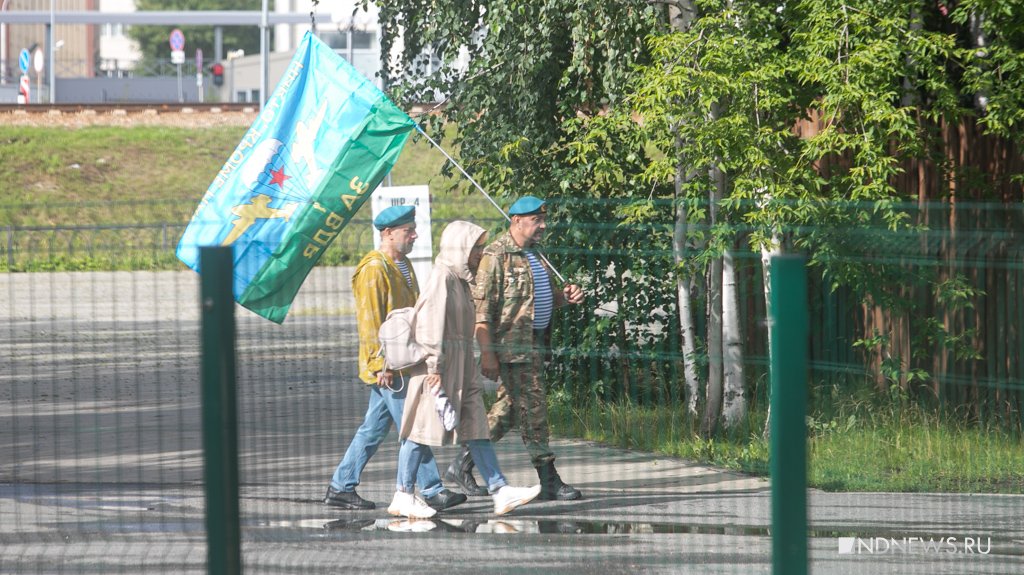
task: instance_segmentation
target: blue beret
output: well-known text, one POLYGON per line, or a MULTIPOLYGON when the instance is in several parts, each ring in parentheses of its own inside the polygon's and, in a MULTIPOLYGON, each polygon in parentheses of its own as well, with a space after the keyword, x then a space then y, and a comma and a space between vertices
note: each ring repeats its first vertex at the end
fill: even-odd
POLYGON ((376 229, 381 230, 387 228, 400 226, 415 221, 415 206, 392 206, 381 211, 373 220, 373 224, 376 229))
POLYGON ((524 196, 513 203, 508 212, 509 216, 520 215, 528 215, 536 213, 542 213, 546 211, 545 207, 545 201, 532 196, 524 196))

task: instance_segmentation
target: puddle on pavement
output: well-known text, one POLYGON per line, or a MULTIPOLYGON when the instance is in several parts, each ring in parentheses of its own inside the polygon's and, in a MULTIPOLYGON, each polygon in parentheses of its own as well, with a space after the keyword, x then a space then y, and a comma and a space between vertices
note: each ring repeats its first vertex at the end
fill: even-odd
MULTIPOLYGON (((375 519, 371 518, 326 519, 320 518, 290 520, 242 519, 243 538, 249 537, 264 541, 307 541, 311 539, 343 537, 347 534, 404 533, 508 535, 525 534, 586 535, 594 536, 607 535, 620 536, 662 534, 675 535, 687 534, 771 538, 771 530, 767 527, 698 525, 692 524, 556 520, 502 519, 434 519, 409 520, 402 518, 375 519)), ((53 526, 69 537, 94 533, 161 533, 200 534, 206 531, 205 521, 188 519, 177 520, 125 521, 111 519, 58 524, 53 526)), ((908 535, 884 532, 877 529, 835 528, 808 531, 808 538, 837 540, 850 537, 867 537, 864 532, 872 532, 871 538, 890 539, 899 542, 908 535)), ((1024 556, 1022 541, 998 539, 992 534, 986 554, 1024 556)))
MULTIPOLYGON (((266 532, 276 529, 289 530, 309 530, 327 534, 369 532, 496 534, 558 534, 581 535, 680 534, 712 534, 746 536, 768 536, 769 530, 765 528, 709 526, 660 523, 570 521, 564 520, 483 519, 429 519, 409 520, 404 518, 366 519, 307 519, 268 521, 264 520, 242 520, 243 531, 257 529, 266 532)), ((76 531, 90 533, 200 533, 206 530, 205 522, 201 520, 127 521, 115 519, 76 522, 59 526, 66 530, 72 524, 76 531)))
POLYGON ((320 528, 330 532, 365 532, 382 531, 418 533, 427 532, 445 532, 487 534, 568 534, 591 535, 664 534, 712 534, 750 536, 766 536, 770 533, 768 528, 659 523, 590 521, 554 520, 493 519, 488 520, 440 519, 436 518, 412 520, 401 518, 376 519, 303 520, 275 522, 266 526, 320 528))
POLYGON ((112 520, 69 522, 57 524, 54 526, 63 533, 120 533, 176 533, 180 534, 193 533, 204 533, 206 529, 205 522, 201 520, 191 521, 178 521, 174 520, 162 521, 158 519, 149 522, 112 520))
POLYGON ((78 488, 71 484, 64 485, 48 484, 32 484, 26 485, 0 484, 0 498, 9 498, 38 505, 85 510, 116 511, 125 512, 146 512, 178 506, 185 500, 181 497, 134 495, 124 495, 123 490, 131 490, 131 486, 91 486, 87 489, 78 488))

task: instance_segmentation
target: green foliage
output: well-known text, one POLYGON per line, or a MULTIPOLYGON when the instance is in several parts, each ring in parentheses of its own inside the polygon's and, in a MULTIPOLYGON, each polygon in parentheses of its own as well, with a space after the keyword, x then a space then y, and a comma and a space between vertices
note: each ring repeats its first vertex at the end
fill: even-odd
POLYGON ((955 3, 943 1, 942 5, 952 8, 952 12, 947 11, 948 21, 963 30, 971 28, 972 23, 976 23, 985 40, 982 48, 976 39, 967 41, 967 46, 962 47, 959 52, 963 63, 964 90, 981 96, 985 99, 984 112, 980 118, 983 125, 993 133, 1024 143, 1020 127, 1024 119, 1024 3, 1020 0, 962 0, 955 3))
POLYGON ((592 113, 619 96, 632 66, 646 57, 642 39, 656 23, 656 13, 643 1, 614 2, 551 0, 536 2, 466 2, 454 0, 427 3, 412 0, 384 3, 381 7, 383 53, 389 53, 396 38, 404 39, 401 55, 386 72, 394 95, 405 101, 428 101, 438 94, 448 95, 447 105, 437 122, 452 122, 459 127, 453 138, 474 177, 500 198, 521 194, 524 186, 540 197, 566 196, 563 182, 576 190, 576 182, 560 173, 568 141, 563 124, 581 113, 592 113), (443 64, 440 70, 425 77, 418 64, 428 46, 443 64), (467 53, 469 64, 464 67, 459 59, 467 53))
MULTIPOLYGON (((906 227, 905 216, 890 203, 899 193, 892 184, 903 158, 923 155, 926 138, 920 115, 921 101, 903 85, 911 77, 929 88, 929 116, 958 114, 954 83, 941 72, 955 52, 951 37, 915 28, 911 12, 898 8, 909 4, 903 1, 851 3, 810 0, 780 9, 772 3, 701 2, 702 14, 687 31, 650 37, 654 63, 642 69, 624 113, 642 115, 645 131, 664 155, 647 170, 652 177, 670 178, 680 166, 694 171, 691 184, 682 190, 692 198, 707 197, 710 183, 700 166, 716 166, 728 175, 731 187, 721 216, 735 227, 742 222, 753 227, 748 240, 759 249, 776 231, 798 229, 812 222, 825 231, 834 227, 819 225, 824 221, 846 228, 860 224, 864 204, 893 231, 906 227), (793 126, 821 118, 822 130, 809 137, 798 137, 793 126), (835 202, 852 202, 852 210, 834 210, 835 202), (831 169, 822 174, 821 164, 829 163, 831 169)), ((811 233, 790 235, 788 245, 812 251, 833 251, 832 238, 811 233)))
POLYGON ((124 253, 116 254, 111 252, 94 255, 90 254, 54 254, 46 256, 41 254, 24 258, 12 265, 5 260, 0 260, 0 272, 52 272, 105 271, 126 271, 179 269, 181 265, 170 250, 166 250, 162 253, 147 253, 144 249, 140 251, 125 249, 124 253))
MULTIPOLYGON (((920 365, 936 356, 948 353, 958 361, 983 359, 983 355, 975 346, 974 341, 978 334, 978 328, 963 328, 956 330, 940 317, 925 315, 920 302, 910 298, 897 297, 890 293, 891 297, 883 297, 888 307, 896 313, 903 315, 912 327, 911 346, 908 355, 902 356, 893 352, 891 338, 876 331, 870 336, 855 340, 852 345, 864 350, 866 357, 876 359, 882 376, 902 394, 907 392, 904 384, 924 383, 932 380, 933 374, 920 365)), ((963 275, 958 274, 944 280, 930 279, 933 273, 924 273, 920 279, 934 291, 933 301, 939 304, 938 311, 948 315, 974 307, 974 300, 985 295, 983 291, 972 286, 963 275)), ((873 294, 887 294, 885 289, 874 289, 873 294)), ((901 399, 901 395, 893 393, 893 399, 901 399)), ((896 284, 905 289, 907 284, 896 284)))
MULTIPOLYGON (((136 8, 140 11, 169 11, 180 10, 237 11, 259 9, 258 3, 254 6, 252 0, 135 0, 136 8)), ((169 36, 174 27, 146 25, 137 25, 130 28, 128 32, 129 36, 138 42, 142 53, 144 63, 154 63, 161 60, 166 61, 170 59, 171 55, 169 36)), ((224 53, 242 48, 247 54, 259 53, 260 47, 259 28, 254 26, 224 26, 222 38, 224 53)), ((185 51, 189 54, 194 54, 196 49, 201 49, 208 62, 214 55, 214 28, 210 26, 179 26, 185 37, 185 51)))
POLYGON ((742 433, 710 440, 701 437, 698 430, 700 422, 686 416, 685 412, 669 406, 639 406, 626 401, 576 404, 564 402, 554 398, 550 406, 549 417, 554 433, 572 435, 614 446, 663 454, 759 475, 767 475, 769 463, 768 442, 758 434, 742 433))
MULTIPOLYGON (((944 327, 934 319, 981 296, 943 283, 943 275, 905 261, 909 245, 928 232, 928 218, 906 204, 917 199, 898 186, 908 161, 944 163, 939 125, 976 115, 991 134, 1012 135, 1020 118, 1022 33, 1020 1, 971 0, 952 5, 918 0, 804 0, 790 3, 699 0, 675 3, 692 9, 693 18, 681 25, 664 5, 642 1, 494 0, 396 1, 381 7, 385 54, 401 36, 404 50, 384 73, 395 94, 407 101, 444 99, 443 113, 430 123, 459 126, 452 137, 473 176, 500 199, 527 192, 551 199, 549 254, 563 272, 585 286, 590 297, 586 309, 574 310, 558 330, 558 341, 586 358, 553 375, 575 398, 637 396, 629 386, 649 380, 648 373, 671 373, 679 345, 675 279, 694 278, 698 292, 709 265, 726 250, 749 245, 748 257, 772 247, 807 253, 815 270, 830 286, 848 288, 858 299, 919 319, 909 357, 888 357, 882 362, 888 377, 905 381, 929 378, 919 359, 930 350, 949 350, 957 358, 977 357, 971 329, 944 327), (685 235, 672 258, 676 207, 685 207, 685 235), (986 35, 985 53, 978 52, 968 21, 979 22, 986 35), (419 65, 428 49, 443 65, 432 74, 419 65), (669 358, 654 368, 631 366, 656 353, 669 358), (589 312, 611 306, 616 312, 595 321, 589 312), (989 103, 980 109, 972 104, 979 94, 989 103)), ((941 164, 966 187, 982 181, 979 175, 941 164)), ((670 378, 661 384, 669 391, 678 383, 670 378)))
MULTIPOLYGON (((644 37, 665 25, 661 9, 641 0, 615 2, 566 0, 515 1, 402 0, 380 4, 382 53, 389 54, 397 38, 403 39, 400 57, 386 62, 385 81, 399 101, 418 102, 446 98, 440 116, 423 119, 428 129, 439 133, 442 125, 458 127, 444 138, 459 151, 468 172, 504 206, 525 192, 550 200, 547 252, 562 274, 585 287, 589 297, 586 305, 565 312, 554 340, 575 352, 571 366, 553 378, 581 398, 622 389, 617 377, 581 380, 572 373, 609 369, 612 374, 649 353, 648 342, 665 352, 678 330, 668 317, 658 320, 672 324, 657 334, 645 330, 653 309, 672 307, 672 279, 659 270, 672 265, 670 255, 672 205, 664 200, 671 188, 642 175, 651 149, 643 133, 622 129, 621 117, 608 118, 608 129, 581 131, 588 118, 600 122, 606 109, 621 101, 635 66, 649 59, 644 37), (422 62, 428 48, 442 66, 428 75, 422 62), (597 307, 617 308, 613 319, 590 321, 597 307), (618 348, 611 357, 605 350, 618 348)), ((636 375, 646 382, 650 373, 669 369, 664 363, 636 375)))
POLYGON ((809 447, 809 485, 823 489, 837 491, 952 492, 1024 493, 1024 475, 1020 471, 1024 462, 1024 446, 1019 432, 995 425, 969 425, 952 413, 925 408, 910 401, 899 386, 892 386, 897 399, 880 398, 865 387, 862 392, 834 394, 819 401, 831 401, 826 414, 820 411, 808 419, 809 447))
MULTIPOLYGON (((851 392, 844 390, 822 396, 812 403, 807 422, 809 445, 809 487, 833 491, 900 492, 1024 493, 1024 444, 1019 433, 995 426, 969 426, 954 415, 925 409, 910 402, 893 409, 890 400, 876 397, 870 386, 862 382, 851 392)), ((699 436, 699 422, 686 416, 685 411, 671 406, 640 406, 626 402, 603 402, 571 403, 565 396, 551 397, 549 416, 554 433, 575 436, 618 447, 643 450, 763 476, 768 476, 770 442, 749 429, 761 429, 766 414, 754 410, 744 431, 711 440, 699 436)))

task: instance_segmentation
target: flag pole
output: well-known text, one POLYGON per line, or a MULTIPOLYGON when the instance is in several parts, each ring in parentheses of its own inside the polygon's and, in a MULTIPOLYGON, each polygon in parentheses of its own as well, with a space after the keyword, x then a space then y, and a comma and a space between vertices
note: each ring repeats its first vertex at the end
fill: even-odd
MULTIPOLYGON (((491 204, 501 213, 505 220, 511 223, 511 218, 482 187, 478 184, 474 178, 467 173, 465 169, 434 140, 423 130, 419 123, 415 123, 416 129, 456 167, 491 204)), ((561 282, 565 284, 566 280, 552 264, 545 255, 540 252, 536 252, 548 265, 552 271, 561 282)))

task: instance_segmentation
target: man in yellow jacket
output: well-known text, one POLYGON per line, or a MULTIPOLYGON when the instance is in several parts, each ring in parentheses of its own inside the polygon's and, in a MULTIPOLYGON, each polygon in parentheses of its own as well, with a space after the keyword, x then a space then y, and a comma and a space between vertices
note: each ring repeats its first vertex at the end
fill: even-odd
MULTIPOLYGON (((413 306, 420 292, 412 265, 407 257, 417 237, 414 206, 396 206, 382 210, 372 223, 380 232, 380 249, 368 252, 357 266, 351 281, 357 312, 357 327, 359 335, 359 377, 369 388, 369 405, 363 422, 356 432, 342 460, 337 467, 328 487, 324 503, 333 507, 356 510, 375 509, 375 504, 359 496, 355 490, 362 471, 390 430, 392 423, 400 425, 406 395, 404 385, 395 382, 395 374, 385 368, 383 359, 379 355, 378 329, 388 313, 394 309, 413 306)), ((443 488, 435 459, 423 460, 417 471, 417 482, 424 500, 434 509, 441 510, 466 502, 466 496, 443 488)))

